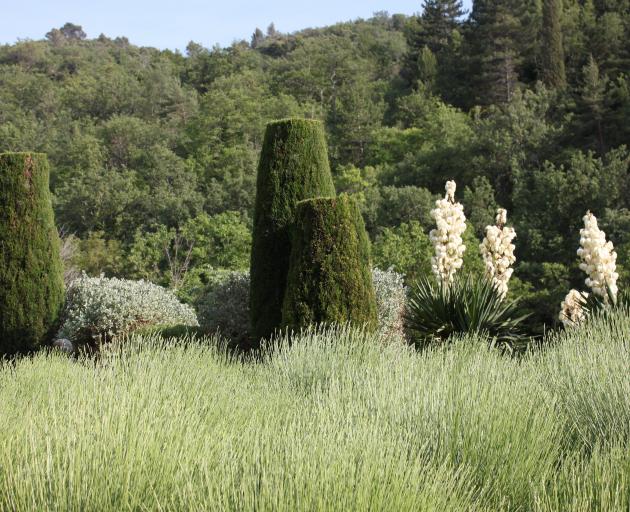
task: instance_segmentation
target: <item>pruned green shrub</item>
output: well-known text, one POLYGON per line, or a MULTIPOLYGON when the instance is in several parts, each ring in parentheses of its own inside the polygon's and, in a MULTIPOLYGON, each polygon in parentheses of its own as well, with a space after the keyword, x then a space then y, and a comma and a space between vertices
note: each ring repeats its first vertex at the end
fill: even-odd
POLYGON ((334 186, 330 170, 323 126, 320 122, 312 120, 289 119, 270 123, 267 127, 258 169, 256 202, 255 206, 251 260, 251 285, 250 300, 252 333, 256 339, 270 336, 281 324, 283 302, 289 262, 290 242, 289 228, 293 221, 295 208, 298 201, 313 197, 335 195, 334 186))
MULTIPOLYGON (((222 270, 214 272, 211 281, 195 303, 202 332, 211 334, 217 332, 233 344, 242 346, 251 336, 249 321, 249 303, 250 281, 248 272, 222 270)), ((374 267, 372 275, 376 299, 378 327, 388 340, 403 336, 403 321, 406 308, 406 289, 403 276, 390 269, 385 271, 374 267)))
POLYGON ((64 297, 63 267, 60 256, 60 240, 55 226, 49 187, 49 172, 46 156, 41 154, 19 153, 1 153, 0 158, 0 356, 26 352, 36 349, 50 338, 56 328, 64 297))
POLYGON ((101 342, 110 340, 114 337, 155 326, 199 326, 193 307, 180 303, 172 291, 145 281, 135 281, 104 277, 92 278, 84 275, 73 282, 68 291, 63 325, 58 335, 62 338, 66 338, 78 345, 94 346, 101 342))
POLYGON ((370 263, 369 242, 358 206, 355 201, 346 195, 334 198, 318 198, 305 200, 298 203, 292 230, 290 263, 283 308, 282 321, 284 328, 299 329, 314 324, 349 323, 370 328, 377 327, 376 305, 370 263))

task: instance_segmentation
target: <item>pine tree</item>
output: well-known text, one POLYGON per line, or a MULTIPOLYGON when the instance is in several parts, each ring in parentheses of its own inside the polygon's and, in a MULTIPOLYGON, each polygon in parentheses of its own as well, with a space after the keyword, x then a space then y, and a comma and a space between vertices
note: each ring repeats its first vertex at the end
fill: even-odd
POLYGON ((401 74, 411 86, 415 86, 418 80, 424 81, 422 57, 426 57, 427 48, 436 58, 438 63, 443 75, 451 71, 448 66, 453 65, 451 56, 446 54, 452 51, 453 39, 457 29, 461 24, 461 18, 466 14, 461 0, 423 0, 423 11, 421 16, 411 18, 406 28, 406 36, 409 49, 407 53, 401 74))
POLYGON ((296 203, 307 198, 335 195, 335 191, 329 164, 323 125, 319 121, 299 119, 289 119, 273 122, 267 125, 258 170, 251 259, 250 307, 254 342, 271 335, 280 325, 289 262, 290 244, 290 227, 293 222, 296 203))
POLYGON ((265 35, 260 28, 257 27, 252 35, 250 45, 251 48, 255 49, 261 45, 264 41, 266 39, 265 35))
POLYGON ((63 268, 60 257, 60 243, 54 220, 49 187, 49 175, 47 159, 44 155, 24 153, 0 153, 0 356, 28 352, 45 343, 54 333, 64 299, 63 268))
POLYGON ((339 324, 350 323, 357 326, 376 327, 376 304, 372 280, 368 238, 359 209, 355 201, 345 194, 339 197, 309 199, 298 203, 292 231, 290 264, 284 301, 282 319, 283 326, 296 330, 315 324, 339 324))
POLYGON ((487 104, 501 104, 510 102, 518 86, 518 69, 522 63, 522 56, 519 50, 524 47, 523 41, 528 33, 523 23, 528 18, 528 8, 526 4, 529 0, 475 0, 471 17, 471 30, 469 36, 476 55, 478 73, 477 88, 480 102, 487 104))
POLYGON ((597 133, 598 148, 601 155, 605 154, 605 146, 602 122, 604 115, 605 106, 604 101, 607 79, 605 76, 601 78, 598 64, 591 54, 588 62, 583 68, 583 84, 581 92, 581 99, 590 115, 592 123, 585 122, 586 126, 594 126, 597 133))
POLYGON ((562 10, 562 0, 544 0, 543 7, 542 50, 542 77, 545 84, 553 88, 564 89, 566 86, 566 78, 561 24, 562 10))
POLYGON ((424 40, 424 46, 428 46, 431 51, 435 53, 439 53, 450 44, 452 33, 457 27, 460 19, 465 13, 463 6, 462 0, 423 0, 422 25, 423 29, 421 35, 424 40))

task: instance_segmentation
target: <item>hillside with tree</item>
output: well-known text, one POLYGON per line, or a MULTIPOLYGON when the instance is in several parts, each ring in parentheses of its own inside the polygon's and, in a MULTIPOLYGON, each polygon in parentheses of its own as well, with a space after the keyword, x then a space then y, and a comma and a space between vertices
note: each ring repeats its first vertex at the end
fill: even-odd
MULTIPOLYGON (((508 209, 518 237, 516 275, 510 293, 520 297, 536 328, 553 324, 566 290, 584 280, 576 264, 577 235, 585 212, 591 209, 618 250, 621 281, 630 284, 630 45, 630 0, 475 0, 471 13, 465 13, 460 0, 425 0, 417 17, 377 13, 372 18, 287 34, 271 26, 225 48, 188 43, 185 53, 134 46, 127 38, 88 37, 79 25, 69 23, 46 34, 44 39, 0 46, 0 151, 37 151, 49 154, 54 213, 75 267, 90 274, 145 279, 176 289, 180 297, 191 302, 219 269, 245 269, 249 264, 256 171, 266 123, 272 120, 294 116, 324 120, 336 191, 352 194, 359 203, 372 243, 373 260, 381 269, 392 266, 410 281, 430 271, 430 211, 446 180, 456 179, 471 227, 463 236, 469 244, 480 241, 498 206, 508 209)), ((466 255, 464 265, 473 272, 482 268, 480 258, 466 255)))

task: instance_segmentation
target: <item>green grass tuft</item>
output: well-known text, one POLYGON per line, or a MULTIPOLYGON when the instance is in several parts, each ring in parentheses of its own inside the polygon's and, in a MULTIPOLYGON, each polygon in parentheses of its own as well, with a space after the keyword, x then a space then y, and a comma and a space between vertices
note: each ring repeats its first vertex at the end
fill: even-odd
POLYGON ((520 358, 506 357, 479 339, 469 338, 419 352, 408 347, 382 344, 376 335, 345 328, 306 331, 299 343, 288 344, 284 338, 265 346, 257 360, 231 357, 214 339, 167 342, 157 336, 133 337, 125 344, 107 351, 100 359, 69 359, 53 353, 2 363, 0 373, 0 510, 345 510, 519 511, 524 510, 628 510, 630 503, 630 316, 627 312, 594 319, 583 328, 555 336, 547 349, 532 351, 520 358))

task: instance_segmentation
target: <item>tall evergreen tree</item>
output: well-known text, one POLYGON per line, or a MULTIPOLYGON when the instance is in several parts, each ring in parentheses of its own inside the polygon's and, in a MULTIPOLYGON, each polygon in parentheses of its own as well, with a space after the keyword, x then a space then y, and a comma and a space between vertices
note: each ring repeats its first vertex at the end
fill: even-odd
POLYGON ((581 100, 585 106, 591 122, 585 121, 585 126, 592 126, 596 132, 598 147, 600 154, 605 154, 605 146, 602 122, 604 116, 605 106, 604 102, 607 78, 600 76, 599 66, 591 54, 588 62, 583 68, 583 84, 581 92, 581 100))
POLYGON ((542 78, 546 85, 555 88, 563 89, 566 85, 566 79, 562 30, 561 26, 562 8, 562 0, 544 0, 543 7, 542 50, 542 78))
POLYGON ((475 0, 471 17, 471 29, 469 33, 478 75, 478 100, 485 104, 502 104, 510 102, 518 86, 519 78, 518 70, 522 63, 522 54, 523 42, 527 37, 531 37, 527 30, 531 22, 530 9, 532 9, 530 0, 475 0))
POLYGON ((432 52, 438 53, 450 44, 453 31, 457 28, 460 19, 465 13, 463 6, 462 0, 423 0, 422 24, 423 30, 421 35, 424 39, 424 45, 428 46, 432 52))
POLYGON ((423 0, 423 10, 421 16, 411 18, 407 26, 406 36, 409 50, 401 73, 410 85, 414 86, 418 80, 424 81, 423 57, 426 57, 427 49, 436 56, 438 62, 442 64, 441 68, 442 74, 449 70, 451 60, 447 54, 452 50, 453 40, 457 29, 461 24, 461 18, 467 13, 463 8, 462 0, 423 0))
POLYGON ((0 356, 28 352, 39 347, 52 336, 57 325, 64 298, 63 267, 60 256, 60 243, 54 220, 49 187, 49 176, 48 163, 45 155, 32 153, 0 153, 0 356))
POLYGON ((273 334, 280 325, 289 261, 290 245, 290 227, 293 222, 296 205, 299 201, 315 197, 336 195, 330 168, 323 125, 318 121, 302 119, 287 119, 267 124, 258 170, 251 257, 251 273, 250 306, 254 343, 273 334))

